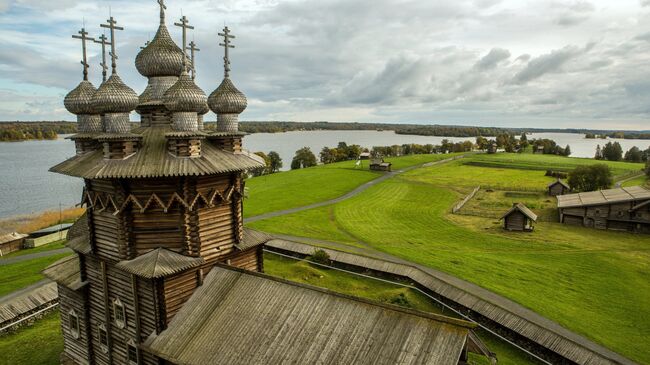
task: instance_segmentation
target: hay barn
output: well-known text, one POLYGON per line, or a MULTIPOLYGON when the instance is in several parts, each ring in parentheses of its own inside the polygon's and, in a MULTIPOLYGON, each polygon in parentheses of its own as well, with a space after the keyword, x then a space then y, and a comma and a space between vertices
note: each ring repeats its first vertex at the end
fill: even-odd
POLYGON ((558 179, 555 181, 548 185, 548 195, 551 196, 555 196, 564 195, 570 192, 570 186, 560 179, 558 179))
POLYGON ((534 213, 522 203, 515 203, 512 208, 503 215, 501 219, 504 221, 504 229, 511 231, 531 231, 534 229, 533 225, 537 220, 537 215, 534 213))
POLYGON ((15 232, 6 234, 0 236, 0 256, 2 256, 19 250, 23 248, 23 246, 25 239, 28 235, 15 232))
POLYGON ((390 172, 392 164, 390 162, 386 162, 382 159, 372 159, 370 165, 370 170, 379 171, 385 171, 390 172))
POLYGON ((591 228, 617 230, 644 233, 650 233, 650 191, 640 186, 611 189, 591 192, 587 192, 558 196, 558 206, 561 223, 584 226, 591 228))

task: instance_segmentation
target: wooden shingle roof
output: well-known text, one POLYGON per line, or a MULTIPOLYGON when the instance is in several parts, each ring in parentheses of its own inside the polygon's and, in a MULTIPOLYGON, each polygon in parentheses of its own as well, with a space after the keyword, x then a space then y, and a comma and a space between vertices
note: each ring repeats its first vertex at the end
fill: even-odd
POLYGON ((165 134, 172 131, 169 126, 158 126, 154 127, 142 127, 132 130, 133 134, 142 136, 141 146, 137 153, 123 160, 105 160, 101 149, 73 157, 51 168, 50 171, 67 175, 91 179, 136 178, 170 177, 179 176, 198 176, 240 171, 256 168, 263 167, 264 163, 259 156, 246 152, 236 153, 223 150, 208 141, 202 144, 200 157, 190 158, 179 158, 168 153, 165 134))
POLYGON ((28 237, 28 235, 15 232, 11 233, 5 234, 4 235, 0 235, 0 244, 10 242, 24 238, 28 237))
POLYGON ((243 241, 235 245, 236 248, 242 251, 264 244, 273 239, 273 237, 266 233, 258 231, 248 228, 244 228, 243 237, 243 241))
POLYGON ((537 221, 538 216, 534 213, 527 207, 522 203, 517 203, 502 216, 501 219, 503 219, 509 215, 516 211, 518 211, 524 214, 525 216, 534 221, 537 221))
POLYGON ((650 200, 650 191, 640 186, 634 186, 632 187, 628 187, 572 194, 558 196, 558 208, 566 208, 602 205, 635 201, 650 200))
POLYGON ((466 341, 469 331, 474 325, 463 321, 378 303, 339 294, 327 290, 290 282, 265 275, 216 265, 210 272, 201 286, 171 321, 167 329, 158 335, 152 334, 141 347, 161 358, 176 364, 201 364, 260 365, 285 363, 300 364, 457 364, 466 341))
POLYGON ((66 246, 79 253, 87 254, 92 251, 89 238, 89 233, 87 213, 86 212, 72 225, 68 231, 67 235, 67 239, 66 246))
POLYGON ((191 268, 197 267, 204 263, 204 259, 199 257, 189 257, 164 248, 157 248, 143 255, 137 257, 131 260, 121 261, 116 264, 117 267, 129 273, 148 279, 159 278, 175 274, 191 268))
POLYGON ((81 281, 79 259, 77 255, 71 255, 55 262, 42 271, 43 275, 52 280, 73 290, 77 290, 85 285, 86 283, 81 281))
POLYGON ((570 186, 562 180, 561 179, 557 179, 556 181, 550 183, 547 187, 549 188, 558 184, 559 184, 566 188, 566 189, 570 189, 570 186))

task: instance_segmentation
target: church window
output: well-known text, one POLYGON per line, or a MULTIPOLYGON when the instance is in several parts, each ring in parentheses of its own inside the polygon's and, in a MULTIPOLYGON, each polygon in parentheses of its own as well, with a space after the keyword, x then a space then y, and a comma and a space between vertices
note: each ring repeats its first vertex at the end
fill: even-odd
POLYGON ((75 310, 74 309, 69 312, 68 316, 69 328, 70 332, 75 339, 78 339, 80 336, 79 324, 79 320, 78 315, 77 315, 75 310))
POLYGON ((118 298, 113 301, 113 305, 114 317, 115 325, 119 328, 125 328, 126 324, 126 312, 124 304, 121 302, 119 298, 118 298))

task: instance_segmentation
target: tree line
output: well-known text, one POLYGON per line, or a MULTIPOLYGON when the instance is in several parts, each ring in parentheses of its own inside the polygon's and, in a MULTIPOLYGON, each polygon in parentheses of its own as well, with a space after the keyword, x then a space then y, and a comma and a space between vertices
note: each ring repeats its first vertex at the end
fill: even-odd
POLYGON ((14 141, 37 140, 52 140, 57 138, 59 134, 71 134, 76 132, 76 123, 70 122, 8 122, 4 123, 0 123, 0 141, 14 141))
POLYGON ((622 148, 619 142, 609 142, 602 147, 598 144, 594 158, 597 160, 618 161, 622 161, 638 163, 647 162, 650 158, 650 147, 645 150, 641 150, 639 147, 634 146, 624 153, 622 148))

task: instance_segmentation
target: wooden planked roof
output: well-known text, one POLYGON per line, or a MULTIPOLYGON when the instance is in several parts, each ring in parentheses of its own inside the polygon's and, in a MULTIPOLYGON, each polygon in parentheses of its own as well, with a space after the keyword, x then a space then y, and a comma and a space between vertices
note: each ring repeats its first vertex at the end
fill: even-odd
POLYGON ((526 206, 522 203, 517 203, 500 218, 503 219, 514 212, 515 211, 519 211, 522 213, 530 219, 534 221, 537 221, 538 216, 534 213, 526 206))
POLYGON ((84 286, 86 283, 81 281, 80 274, 80 267, 78 255, 71 255, 55 262, 42 271, 43 275, 52 280, 73 290, 77 290, 84 286))
POLYGON ((248 228, 244 228, 243 237, 243 241, 235 245, 236 248, 242 251, 264 244, 273 239, 273 237, 266 233, 258 231, 248 228))
POLYGON ((547 187, 549 188, 558 184, 559 184, 568 189, 570 189, 570 186, 562 180, 561 179, 557 179, 556 181, 550 183, 547 187))
POLYGON ((10 242, 28 237, 28 235, 15 232, 11 233, 5 234, 4 235, 0 235, 0 244, 10 242))
POLYGON ((150 279, 163 277, 175 274, 191 268, 197 267, 204 263, 204 259, 199 257, 189 257, 164 248, 157 248, 143 255, 139 256, 134 259, 125 261, 120 261, 115 266, 127 272, 141 277, 150 279))
POLYGON ((80 218, 72 225, 68 231, 67 235, 67 239, 66 246, 79 253, 87 254, 92 251, 89 238, 89 234, 87 212, 84 212, 80 218))
POLYGON ((291 363, 296 364, 457 364, 470 330, 474 325, 464 321, 373 302, 331 292, 327 290, 270 277, 266 275, 217 265, 212 269, 202 285, 172 320, 167 329, 158 335, 152 334, 141 347, 174 364, 218 364, 243 365, 291 363))
POLYGON ((141 147, 134 155, 122 160, 105 160, 101 149, 73 157, 51 168, 50 171, 67 175, 91 179, 132 178, 167 177, 182 176, 198 176, 240 171, 256 168, 263 167, 264 163, 259 156, 246 152, 237 153, 225 151, 207 141, 202 144, 200 157, 186 158, 176 157, 168 153, 165 134, 172 131, 170 126, 158 126, 154 127, 142 127, 132 130, 134 134, 142 136, 141 147))
POLYGON ((580 207, 602 205, 635 201, 650 199, 650 191, 640 186, 635 186, 631 187, 628 187, 572 194, 558 196, 558 208, 565 208, 580 207))

